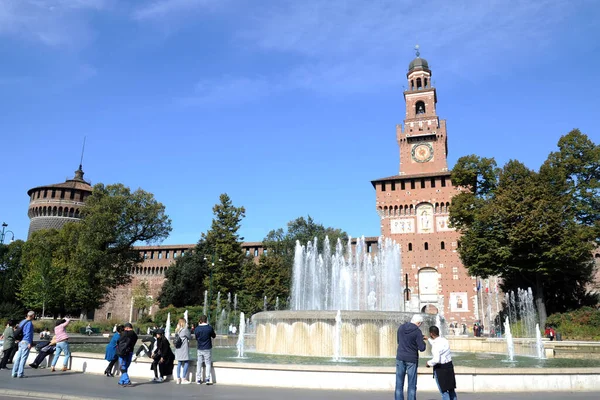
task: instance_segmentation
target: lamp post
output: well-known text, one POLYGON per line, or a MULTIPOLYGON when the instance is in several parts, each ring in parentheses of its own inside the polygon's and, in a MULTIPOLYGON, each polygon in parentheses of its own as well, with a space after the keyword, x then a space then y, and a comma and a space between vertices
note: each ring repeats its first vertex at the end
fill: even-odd
POLYGON ((5 235, 8 233, 12 234, 11 239, 11 244, 14 240, 14 232, 13 232, 10 230, 6 230, 6 227, 9 225, 5 222, 3 222, 2 225, 2 231, 0 237, 0 244, 4 244, 5 235))
MULTIPOLYGON (((211 257, 211 261, 209 273, 209 290, 208 301, 207 314, 207 318, 210 324, 210 304, 212 301, 212 276, 214 267, 217 260, 217 258, 220 263, 223 260, 219 257, 218 258, 215 252, 211 257)), ((208 262, 208 259, 205 255, 204 260, 206 262, 208 262)))

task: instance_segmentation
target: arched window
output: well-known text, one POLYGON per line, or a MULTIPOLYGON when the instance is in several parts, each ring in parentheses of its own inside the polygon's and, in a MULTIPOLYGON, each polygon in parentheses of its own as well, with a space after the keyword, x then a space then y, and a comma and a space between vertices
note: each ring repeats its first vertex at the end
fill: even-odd
POLYGON ((426 89, 428 86, 428 79, 426 78, 424 78, 424 85, 426 89))
POLYGON ((415 86, 414 84, 414 80, 411 80, 411 90, 414 90, 415 86))
POLYGON ((408 243, 408 251, 412 251, 412 243, 408 243))
POLYGON ((426 250, 427 252, 428 248, 428 242, 425 242, 424 245, 424 250, 426 250))
POLYGON ((445 243, 443 240, 440 244, 441 250, 445 250, 445 243))
POLYGON ((422 87, 422 82, 421 78, 417 78, 417 88, 419 91, 422 87))
POLYGON ((415 112, 417 115, 421 114, 425 114, 426 110, 425 105, 423 101, 418 101, 415 105, 415 112))

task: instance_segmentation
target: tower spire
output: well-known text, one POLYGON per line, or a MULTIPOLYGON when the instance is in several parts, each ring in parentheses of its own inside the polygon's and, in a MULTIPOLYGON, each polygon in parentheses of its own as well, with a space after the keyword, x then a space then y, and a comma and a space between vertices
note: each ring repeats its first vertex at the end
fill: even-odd
POLYGON ((86 138, 86 136, 84 136, 84 139, 82 147, 80 162, 79 167, 80 171, 82 169, 82 165, 84 154, 86 138))
POLYGON ((83 142, 81 154, 79 167, 78 170, 75 171, 75 175, 74 180, 84 181, 83 177, 84 175, 84 173, 82 167, 83 160, 84 154, 86 137, 84 135, 84 140, 83 142))
POLYGON ((420 47, 419 44, 416 44, 414 50, 415 48, 416 56, 416 57, 420 57, 420 50, 419 52, 420 47))

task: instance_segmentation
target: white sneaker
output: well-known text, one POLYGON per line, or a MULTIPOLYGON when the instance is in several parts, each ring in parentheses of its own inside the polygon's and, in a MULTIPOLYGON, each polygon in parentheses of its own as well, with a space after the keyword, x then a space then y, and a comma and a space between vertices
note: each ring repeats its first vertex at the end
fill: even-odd
POLYGON ((176 384, 181 384, 181 379, 180 378, 176 378, 175 381, 176 384))
POLYGON ((181 384, 188 384, 192 383, 190 381, 186 379, 182 379, 181 382, 181 384))

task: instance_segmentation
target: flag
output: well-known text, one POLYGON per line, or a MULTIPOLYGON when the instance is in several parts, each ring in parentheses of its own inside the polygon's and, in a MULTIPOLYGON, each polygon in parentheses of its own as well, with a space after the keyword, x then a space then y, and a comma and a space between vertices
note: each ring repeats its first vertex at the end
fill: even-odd
POLYGON ((497 293, 498 293, 498 279, 496 276, 494 286, 494 292, 497 293))
POLYGON ((188 319, 188 310, 185 310, 184 314, 184 318, 186 322, 186 326, 189 326, 188 319))
POLYGON ((477 281, 476 290, 479 292, 481 289, 481 281, 478 279, 477 281))
POLYGON ((488 293, 489 293, 489 280, 488 278, 485 282, 486 287, 485 288, 485 292, 488 293))

